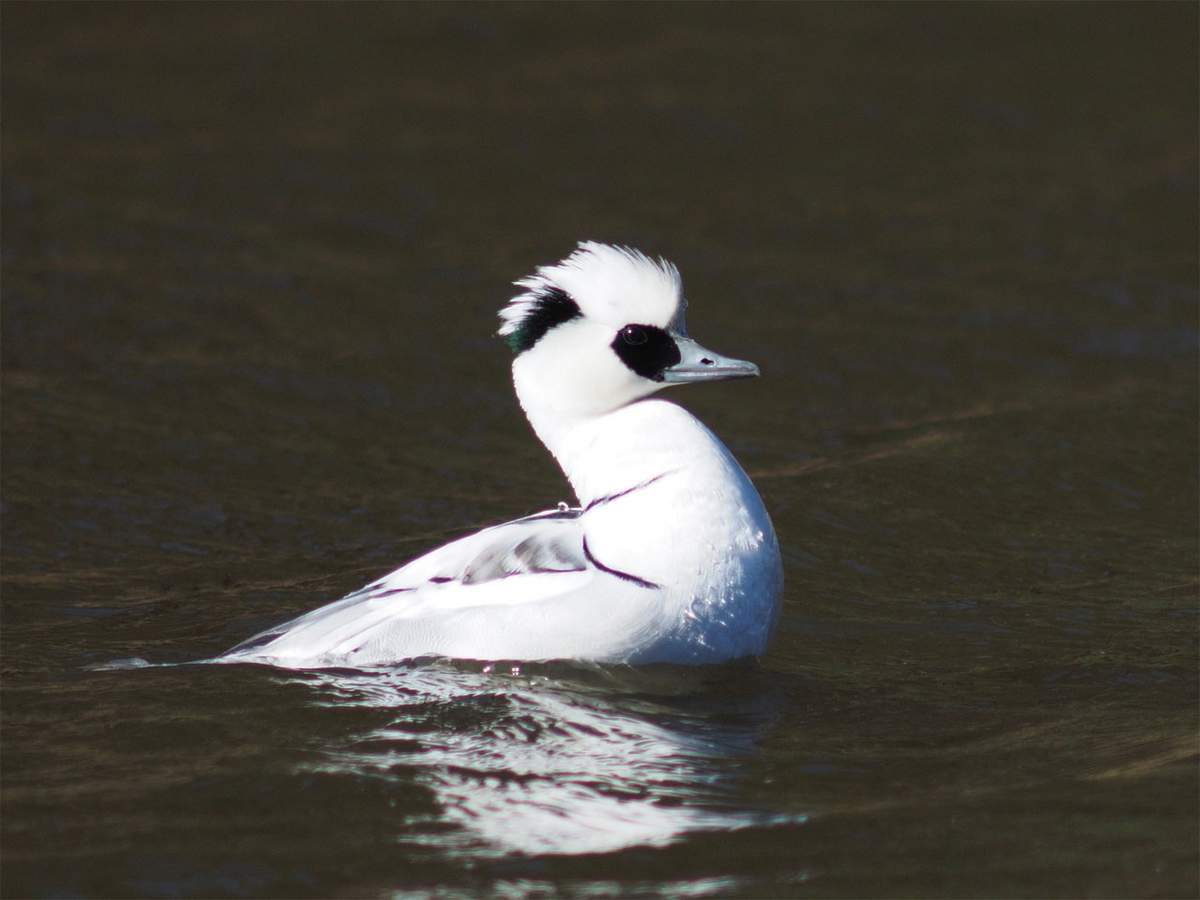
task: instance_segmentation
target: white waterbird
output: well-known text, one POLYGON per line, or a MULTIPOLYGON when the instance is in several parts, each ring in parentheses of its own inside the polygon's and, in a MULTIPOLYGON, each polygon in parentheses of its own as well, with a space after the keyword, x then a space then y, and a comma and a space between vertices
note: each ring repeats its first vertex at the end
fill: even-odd
POLYGON ((423 656, 497 660, 573 659, 606 662, 714 663, 763 653, 776 618, 783 582, 777 541, 768 515, 752 483, 723 443, 688 411, 652 395, 671 385, 757 376, 757 365, 712 353, 687 336, 681 279, 675 266, 628 248, 586 241, 564 260, 515 283, 522 290, 500 311, 500 333, 516 355, 512 366, 515 392, 536 434, 561 466, 579 503, 500 524, 440 547, 342 599, 248 639, 213 661, 262 663, 295 668, 383 665, 423 656))

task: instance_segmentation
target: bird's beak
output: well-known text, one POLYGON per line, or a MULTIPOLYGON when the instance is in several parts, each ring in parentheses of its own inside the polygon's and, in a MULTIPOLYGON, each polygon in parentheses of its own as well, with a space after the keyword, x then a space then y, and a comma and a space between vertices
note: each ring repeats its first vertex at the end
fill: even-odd
POLYGON ((758 376, 760 372, 758 366, 751 362, 724 357, 705 348, 690 338, 672 334, 681 355, 679 362, 662 371, 662 381, 666 383, 678 383, 701 382, 758 376))

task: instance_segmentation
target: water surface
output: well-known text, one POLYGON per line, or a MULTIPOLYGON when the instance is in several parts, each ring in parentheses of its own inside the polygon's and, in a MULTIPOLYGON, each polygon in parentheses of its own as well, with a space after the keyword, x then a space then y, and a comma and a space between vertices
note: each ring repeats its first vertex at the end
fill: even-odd
POLYGON ((1195 5, 390 6, 6 5, 3 46, 2 882, 4 896, 1193 896, 1197 895, 1197 18, 1195 5), (119 658, 185 664, 333 598, 462 532, 572 499, 515 405, 494 315, 516 279, 586 238, 627 242, 676 260, 685 276, 693 335, 718 351, 759 362, 764 378, 673 393, 723 436, 759 486, 783 544, 788 589, 776 642, 759 663, 698 669, 418 662, 392 671, 296 673, 255 666, 96 668, 119 658))

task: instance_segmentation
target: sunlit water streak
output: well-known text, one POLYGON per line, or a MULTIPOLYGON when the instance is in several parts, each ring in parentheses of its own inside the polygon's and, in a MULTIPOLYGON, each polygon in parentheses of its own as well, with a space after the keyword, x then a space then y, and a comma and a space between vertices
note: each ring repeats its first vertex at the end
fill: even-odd
POLYGON ((738 806, 735 793, 737 762, 751 755, 772 713, 758 709, 730 717, 728 696, 712 701, 727 708, 710 718, 695 709, 706 705, 703 690, 647 696, 647 688, 662 690, 635 673, 545 666, 535 673, 504 667, 504 674, 464 671, 462 666, 442 662, 389 671, 321 671, 296 676, 317 688, 321 704, 395 709, 393 722, 330 751, 318 770, 419 781, 436 795, 443 821, 457 826, 457 831, 422 830, 442 852, 508 852, 572 854, 606 852, 639 845, 664 846, 691 832, 801 821, 805 818, 738 806))

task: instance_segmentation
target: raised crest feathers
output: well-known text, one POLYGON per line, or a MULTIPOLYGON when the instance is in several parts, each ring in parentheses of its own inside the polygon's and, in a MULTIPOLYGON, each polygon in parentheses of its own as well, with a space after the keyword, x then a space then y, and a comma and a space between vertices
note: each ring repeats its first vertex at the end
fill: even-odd
POLYGON ((515 286, 525 289, 513 298, 499 313, 502 323, 498 331, 516 354, 532 348, 551 328, 580 316, 603 322, 617 328, 629 322, 661 325, 684 333, 682 287, 681 278, 675 266, 662 258, 655 260, 630 247, 584 241, 567 258, 553 265, 539 267, 534 274, 516 281, 515 286))

